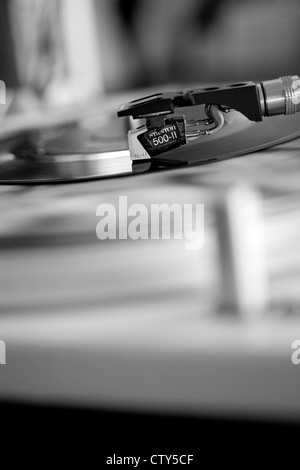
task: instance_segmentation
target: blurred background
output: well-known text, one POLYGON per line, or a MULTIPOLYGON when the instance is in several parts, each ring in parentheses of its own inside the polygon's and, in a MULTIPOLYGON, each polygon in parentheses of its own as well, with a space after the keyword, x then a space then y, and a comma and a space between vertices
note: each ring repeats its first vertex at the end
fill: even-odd
MULTIPOLYGON (((299 422, 299 371, 291 362, 291 344, 299 335, 300 294, 299 207, 299 140, 264 152, 197 168, 181 173, 150 174, 143 178, 104 180, 72 185, 0 186, 1 227, 0 232, 1 268, 0 338, 7 342, 7 366, 0 371, 0 414, 15 415, 11 433, 13 442, 19 432, 26 453, 34 441, 26 426, 33 420, 37 442, 55 447, 53 427, 64 447, 69 432, 73 456, 82 443, 84 433, 91 438, 88 448, 98 449, 101 430, 106 429, 105 450, 110 445, 113 450, 129 435, 129 420, 139 446, 160 442, 162 450, 167 442, 178 450, 184 439, 200 452, 202 442, 211 441, 222 458, 235 441, 256 459, 258 444, 277 455, 287 428, 273 426, 272 419, 299 422), (267 244, 266 264, 270 278, 272 315, 248 323, 237 316, 223 316, 216 308, 222 282, 225 291, 228 286, 228 243, 218 259, 218 240, 226 240, 224 214, 234 215, 235 235, 244 234, 241 218, 250 206, 247 189, 220 193, 225 206, 220 212, 206 211, 205 248, 198 257, 172 243, 100 243, 95 234, 97 206, 103 202, 117 203, 119 194, 128 195, 132 202, 175 202, 174 197, 181 201, 205 203, 208 209, 217 191, 237 181, 247 181, 262 192, 254 192, 253 201, 262 209, 264 221, 250 219, 251 227, 264 227, 267 244), (142 409, 149 413, 152 401, 159 411, 189 412, 189 420, 166 424, 160 419, 154 434, 152 418, 129 414, 119 418, 109 413, 110 407, 123 412, 142 409), (256 418, 270 419, 272 424, 250 427, 248 422, 234 424, 212 421, 192 421, 195 410, 205 417, 256 418), (12 399, 44 404, 74 406, 71 411, 13 408, 12 399), (102 407, 102 414, 71 414, 83 406, 102 407), (146 435, 140 432, 141 424, 150 431, 146 435), (48 436, 39 430, 46 424, 48 436), (244 439, 246 429, 251 439, 244 439), (268 435, 270 447, 264 446, 268 435)), ((2 115, 47 106, 63 109, 69 105, 94 102, 104 109, 102 96, 116 97, 114 111, 122 103, 121 94, 149 87, 171 89, 204 83, 257 80, 266 80, 300 72, 299 40, 300 0, 93 0, 0 0, 0 79, 7 84, 7 106, 0 106, 2 115)), ((246 245, 241 245, 239 261, 247 277, 253 262, 246 245)), ((261 279, 255 274, 247 278, 249 298, 255 301, 261 279)), ((50 114, 41 110, 31 127, 37 126, 50 114)), ((30 121, 22 115, 20 129, 30 121)), ((295 429, 289 428, 288 444, 295 429)), ((5 125, 4 118, 0 128, 0 137, 5 125)))
POLYGON ((300 3, 296 0, 176 0, 51 0, 0 0, 0 77, 9 88, 27 90, 35 98, 57 103, 82 100, 103 92, 108 93, 128 89, 170 83, 194 83, 239 80, 269 79, 288 74, 300 72, 300 58, 298 53, 299 37, 300 3))

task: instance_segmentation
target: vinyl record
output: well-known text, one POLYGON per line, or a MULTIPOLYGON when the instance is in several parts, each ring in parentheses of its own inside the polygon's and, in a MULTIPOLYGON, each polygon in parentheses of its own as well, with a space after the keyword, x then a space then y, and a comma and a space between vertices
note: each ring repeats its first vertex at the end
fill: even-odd
MULTIPOLYGON (((259 123, 250 121, 238 112, 233 111, 225 115, 225 124, 222 129, 215 134, 200 137, 194 141, 175 150, 164 153, 162 157, 132 164, 129 153, 126 135, 127 129, 123 119, 112 118, 101 122, 95 128, 95 123, 88 120, 79 121, 75 124, 22 133, 9 139, 2 141, 0 149, 0 184, 26 184, 70 182, 135 174, 171 168, 182 165, 194 165, 221 160, 250 153, 300 136, 300 114, 289 116, 279 116, 265 119, 259 123)), ((184 112, 185 116, 191 112, 188 108, 184 112)))

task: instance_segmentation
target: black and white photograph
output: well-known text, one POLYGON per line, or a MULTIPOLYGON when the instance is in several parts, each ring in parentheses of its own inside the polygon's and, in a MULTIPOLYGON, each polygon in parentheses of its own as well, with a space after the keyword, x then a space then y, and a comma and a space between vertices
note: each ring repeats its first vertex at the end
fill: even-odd
POLYGON ((0 0, 0 457, 3 468, 78 468, 85 470, 120 468, 223 468, 295 468, 299 465, 300 427, 300 0, 0 0))

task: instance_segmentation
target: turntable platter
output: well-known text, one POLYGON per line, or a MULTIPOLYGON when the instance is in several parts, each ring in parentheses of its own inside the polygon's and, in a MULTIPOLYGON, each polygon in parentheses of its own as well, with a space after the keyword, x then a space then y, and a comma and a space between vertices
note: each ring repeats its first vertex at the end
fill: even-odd
POLYGON ((300 136, 300 113, 293 116, 278 116, 271 119, 265 119, 261 124, 250 121, 241 114, 233 111, 225 115, 225 125, 218 133, 207 136, 202 136, 187 145, 164 154, 163 159, 153 158, 150 162, 136 163, 132 164, 127 146, 126 131, 123 122, 118 118, 103 119, 97 128, 86 128, 84 119, 73 125, 50 128, 38 131, 22 133, 15 138, 2 141, 0 149, 0 184, 29 184, 71 182, 129 175, 136 175, 142 173, 168 169, 185 165, 197 165, 243 155, 293 139, 300 136))

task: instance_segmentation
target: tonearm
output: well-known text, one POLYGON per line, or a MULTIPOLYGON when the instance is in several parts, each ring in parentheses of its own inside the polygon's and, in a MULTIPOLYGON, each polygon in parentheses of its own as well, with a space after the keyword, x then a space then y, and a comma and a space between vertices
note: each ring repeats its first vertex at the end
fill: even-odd
POLYGON ((169 92, 159 93, 135 100, 121 106, 118 112, 118 117, 128 117, 134 120, 144 120, 143 124, 130 130, 128 134, 129 149, 132 160, 141 160, 155 157, 163 153, 186 144, 198 137, 213 134, 219 131, 224 125, 224 114, 234 110, 241 113, 250 120, 258 122, 263 120, 263 118, 278 115, 291 115, 300 110, 300 77, 295 75, 256 83, 251 81, 204 88, 190 89, 177 92, 169 92), (192 106, 204 106, 204 116, 198 119, 186 119, 184 114, 180 115, 174 114, 176 109, 192 106))

